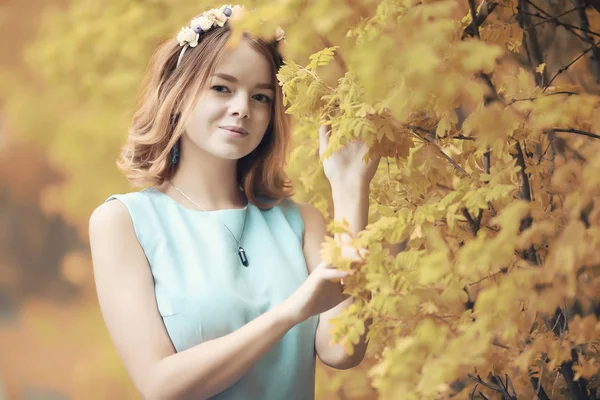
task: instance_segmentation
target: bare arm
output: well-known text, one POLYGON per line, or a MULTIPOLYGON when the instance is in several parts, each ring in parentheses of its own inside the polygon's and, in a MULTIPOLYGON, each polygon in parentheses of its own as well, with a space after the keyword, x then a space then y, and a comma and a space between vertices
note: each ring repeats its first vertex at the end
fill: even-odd
MULTIPOLYGON (((371 321, 365 322, 365 334, 361 336, 360 342, 354 346, 354 354, 348 355, 340 344, 332 343, 332 336, 330 332, 333 327, 329 320, 337 316, 354 302, 353 298, 343 294, 343 287, 338 284, 334 295, 345 299, 335 307, 321 313, 315 339, 315 345, 317 353, 321 361, 330 367, 338 369, 346 369, 358 366, 363 359, 367 349, 366 337, 371 321)), ((320 248, 327 234, 326 221, 320 211, 310 204, 306 203, 299 203, 299 208, 305 224, 304 253, 309 271, 313 270, 321 262, 320 248)))
POLYGON ((205 399, 225 390, 238 380, 296 324, 305 319, 305 315, 297 311, 298 301, 290 298, 237 330, 225 336, 205 342, 179 353, 175 352, 157 308, 152 275, 144 253, 136 237, 131 219, 125 206, 117 199, 99 206, 90 217, 89 231, 95 280, 100 306, 110 335, 136 387, 146 399, 200 398, 205 399))

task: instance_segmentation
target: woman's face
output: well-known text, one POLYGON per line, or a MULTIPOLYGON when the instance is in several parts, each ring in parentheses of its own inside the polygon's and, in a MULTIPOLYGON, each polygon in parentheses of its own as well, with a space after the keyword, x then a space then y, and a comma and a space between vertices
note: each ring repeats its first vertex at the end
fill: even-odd
POLYGON ((269 62, 264 56, 252 48, 248 40, 242 40, 236 48, 227 49, 220 62, 216 65, 215 74, 208 79, 208 88, 201 93, 197 104, 186 127, 186 137, 197 147, 216 156, 227 159, 240 159, 253 151, 262 140, 271 119, 274 99, 275 95, 269 62), (231 129, 242 130, 246 133, 234 133, 231 129))

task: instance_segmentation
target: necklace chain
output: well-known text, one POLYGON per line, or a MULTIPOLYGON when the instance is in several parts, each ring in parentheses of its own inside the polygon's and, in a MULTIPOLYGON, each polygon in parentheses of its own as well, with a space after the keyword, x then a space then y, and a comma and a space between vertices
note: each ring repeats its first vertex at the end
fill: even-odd
MULTIPOLYGON (((216 217, 215 218, 227 229, 239 248, 241 248, 241 241, 243 237, 247 214, 247 208, 244 214, 244 220, 239 242, 235 236, 227 226, 227 225, 222 222, 216 217)), ((182 195, 188 200, 203 211, 208 213, 208 211, 203 208, 182 191, 173 183, 169 180, 168 182, 182 195)))

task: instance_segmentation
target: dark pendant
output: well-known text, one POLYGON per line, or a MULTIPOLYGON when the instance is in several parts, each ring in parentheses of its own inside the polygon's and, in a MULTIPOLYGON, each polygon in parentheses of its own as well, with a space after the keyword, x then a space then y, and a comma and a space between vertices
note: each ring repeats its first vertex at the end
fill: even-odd
POLYGON ((238 253, 241 263, 246 267, 250 266, 249 265, 249 262, 244 249, 243 249, 240 245, 238 249, 238 253))

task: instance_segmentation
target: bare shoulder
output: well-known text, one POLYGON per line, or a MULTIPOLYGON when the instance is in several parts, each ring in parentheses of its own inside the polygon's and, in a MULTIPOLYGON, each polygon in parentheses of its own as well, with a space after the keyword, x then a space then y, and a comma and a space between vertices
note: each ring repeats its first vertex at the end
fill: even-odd
POLYGON ((133 225, 127 208, 122 202, 115 199, 104 203, 98 206, 91 214, 89 222, 90 238, 93 236, 104 235, 110 233, 120 232, 125 233, 130 228, 133 232, 133 225))
POLYGON ((160 360, 176 352, 167 333, 157 306, 151 269, 142 247, 137 238, 132 220, 126 205, 119 200, 115 199, 102 204, 92 212, 89 222, 89 236, 96 289, 100 307, 107 328, 115 346, 126 368, 139 391, 146 395, 155 391, 155 372, 160 360))
POLYGON ((303 220, 305 227, 305 237, 314 233, 321 233, 321 231, 325 229, 326 225, 326 221, 323 215, 320 210, 311 204, 302 202, 297 202, 297 205, 303 220))
POLYGON ((310 222, 321 221, 325 223, 325 219, 323 215, 319 209, 309 203, 301 202, 296 202, 302 217, 305 222, 310 222))

